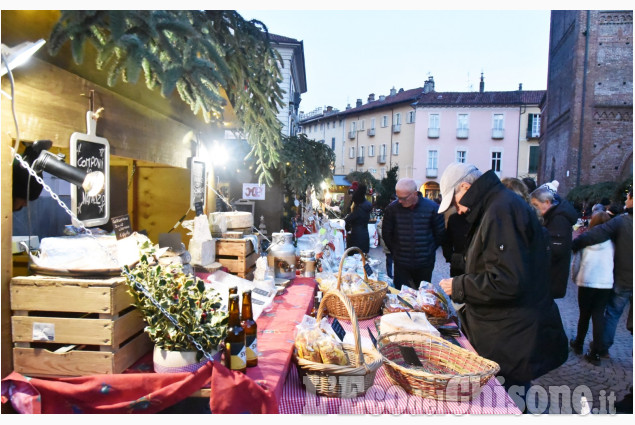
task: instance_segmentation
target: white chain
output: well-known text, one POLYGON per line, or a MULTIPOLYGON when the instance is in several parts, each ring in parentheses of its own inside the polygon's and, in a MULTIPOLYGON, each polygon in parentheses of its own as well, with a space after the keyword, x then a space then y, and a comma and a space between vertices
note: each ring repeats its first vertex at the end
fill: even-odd
MULTIPOLYGON (((67 213, 74 221, 78 223, 80 228, 96 242, 116 265, 118 262, 113 256, 111 252, 104 247, 95 236, 90 229, 86 228, 84 224, 66 205, 58 196, 30 166, 19 154, 15 153, 15 157, 18 161, 35 179, 67 213)), ((134 284, 154 305, 176 327, 178 331, 185 335, 192 344, 210 361, 214 361, 213 356, 205 350, 197 340, 185 331, 171 315, 160 304, 151 294, 147 288, 143 286, 140 282, 136 280, 134 276, 122 267, 119 267, 122 271, 134 284)))

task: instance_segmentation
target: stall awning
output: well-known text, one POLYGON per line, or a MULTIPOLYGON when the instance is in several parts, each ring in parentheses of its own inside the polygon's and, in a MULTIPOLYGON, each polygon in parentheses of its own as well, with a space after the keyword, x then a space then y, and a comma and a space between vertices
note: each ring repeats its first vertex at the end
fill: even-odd
POLYGON ((351 184, 346 178, 344 175, 335 175, 333 176, 334 186, 350 186, 351 184))

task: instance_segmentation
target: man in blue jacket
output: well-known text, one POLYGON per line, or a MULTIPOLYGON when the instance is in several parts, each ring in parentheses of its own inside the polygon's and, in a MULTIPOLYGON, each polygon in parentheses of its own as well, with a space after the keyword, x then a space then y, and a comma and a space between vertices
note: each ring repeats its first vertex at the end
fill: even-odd
POLYGON ((397 199, 386 207, 382 227, 382 234, 385 244, 393 256, 394 268, 394 285, 396 289, 401 289, 403 283, 417 290, 421 281, 431 282, 436 256, 436 251, 443 241, 445 229, 443 215, 438 214, 438 205, 433 201, 423 197, 413 179, 405 178, 398 181, 395 188, 397 199))

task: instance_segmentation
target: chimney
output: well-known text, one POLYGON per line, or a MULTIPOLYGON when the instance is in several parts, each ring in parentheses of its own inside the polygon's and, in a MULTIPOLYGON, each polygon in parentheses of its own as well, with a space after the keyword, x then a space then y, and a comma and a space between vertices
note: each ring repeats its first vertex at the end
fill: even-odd
POLYGON ((394 96, 396 94, 396 90, 394 86, 390 89, 390 96, 394 96))
POLYGON ((379 101, 384 101, 385 99, 385 95, 379 95, 379 101))
POLYGON ((481 74, 481 78, 479 88, 479 90, 482 94, 484 91, 484 77, 482 72, 481 74))
POLYGON ((327 112, 332 112, 333 108, 332 106, 327 106, 326 112, 329 113, 327 112))
POLYGON ((351 109, 350 103, 349 105, 348 103, 345 109, 347 110, 351 109))
POLYGON ((356 108, 359 107, 363 106, 362 105, 362 99, 357 99, 356 104, 356 108))
POLYGON ((522 83, 519 83, 519 87, 518 90, 521 91, 522 91, 522 83))
POLYGON ((404 89, 402 88, 400 88, 398 93, 400 93, 404 92, 404 89))
POLYGON ((373 102, 375 99, 375 95, 376 94, 373 93, 369 94, 368 99, 368 103, 373 102))
POLYGON ((424 95, 426 93, 433 92, 434 90, 434 81, 432 76, 431 75, 425 83, 424 84, 423 91, 424 95))

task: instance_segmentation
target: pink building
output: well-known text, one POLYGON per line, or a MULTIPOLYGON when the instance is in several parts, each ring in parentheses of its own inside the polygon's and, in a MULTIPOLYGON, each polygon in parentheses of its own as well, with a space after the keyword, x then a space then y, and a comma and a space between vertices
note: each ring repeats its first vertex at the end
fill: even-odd
POLYGON ((483 81, 479 92, 434 92, 434 83, 431 77, 416 103, 416 124, 414 141, 413 172, 414 178, 421 186, 421 190, 426 197, 433 198, 438 197, 440 177, 447 165, 453 162, 466 162, 474 164, 482 171, 494 169, 499 177, 518 177, 519 163, 519 141, 527 128, 521 128, 521 116, 528 113, 526 108, 535 102, 537 104, 545 91, 527 91, 485 92, 483 81))

